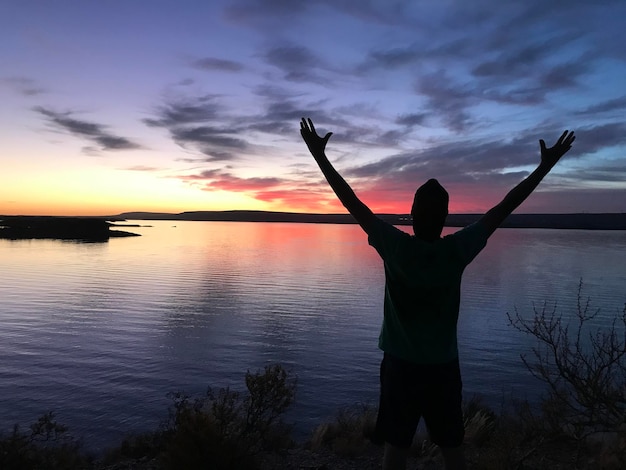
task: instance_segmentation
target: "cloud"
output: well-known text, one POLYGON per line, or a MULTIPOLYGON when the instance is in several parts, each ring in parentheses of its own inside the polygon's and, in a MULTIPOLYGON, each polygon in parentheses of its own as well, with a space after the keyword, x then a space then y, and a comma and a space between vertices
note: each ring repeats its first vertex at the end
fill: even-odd
POLYGON ((277 207, 288 207, 293 208, 292 210, 308 212, 346 212, 346 211, 336 197, 330 190, 324 189, 317 191, 301 188, 282 189, 263 191, 258 191, 255 195, 255 199, 261 201, 270 203, 277 207))
MULTIPOLYGON (((205 162, 238 160, 247 156, 271 153, 272 144, 268 144, 268 139, 256 139, 259 132, 273 137, 278 146, 281 142, 299 140, 298 123, 301 117, 314 115, 319 120, 343 126, 347 124, 347 119, 334 117, 319 103, 307 104, 300 95, 295 95, 286 89, 267 85, 259 87, 252 92, 257 96, 258 105, 254 114, 241 115, 234 106, 228 107, 225 98, 217 95, 208 95, 197 98, 189 97, 171 99, 167 102, 156 107, 155 116, 142 121, 148 126, 164 128, 175 142, 183 148, 201 153, 205 162)), ((394 135, 386 135, 390 139, 394 135)), ((197 159, 184 161, 199 161, 197 159)))
POLYGON ((19 93, 25 96, 37 96, 45 93, 47 91, 34 80, 30 78, 24 77, 11 77, 3 79, 3 81, 15 89, 19 93))
POLYGON ((513 169, 540 162, 538 145, 525 134, 509 141, 463 141, 443 142, 421 150, 396 154, 368 164, 346 169, 345 174, 356 178, 380 180, 391 186, 413 187, 416 182, 432 177, 444 179, 450 182, 466 183, 505 173, 511 176, 513 169))
POLYGON ((395 119, 395 123, 399 125, 408 126, 410 127, 424 124, 428 117, 428 113, 412 113, 410 114, 404 114, 399 116, 395 119))
POLYGON ((206 190, 215 191, 215 190, 241 192, 257 191, 280 186, 288 181, 284 179, 275 177, 260 177, 242 178, 220 169, 215 169, 211 170, 205 170, 197 174, 186 175, 179 178, 188 182, 202 182, 206 190))
POLYGON ((150 172, 158 171, 161 169, 157 167, 146 166, 142 165, 135 165, 133 166, 125 167, 120 169, 129 171, 150 172))
POLYGON ((617 122, 587 127, 579 129, 574 129, 576 134, 576 140, 574 144, 575 153, 581 155, 588 155, 613 147, 626 146, 626 123, 622 122, 617 122))
POLYGON ((88 121, 80 120, 71 117, 71 112, 59 113, 41 106, 36 106, 34 110, 48 120, 53 126, 66 131, 74 135, 88 140, 94 143, 98 144, 100 150, 129 150, 142 148, 139 144, 135 143, 128 139, 111 133, 106 130, 106 126, 88 121))
POLYGON ((589 71, 589 64, 582 60, 581 60, 560 64, 548 69, 547 71, 540 76, 540 84, 548 91, 557 90, 561 90, 565 88, 574 88, 579 86, 578 78, 582 76, 589 71))
POLYGON ((189 142, 210 147, 217 147, 243 150, 248 146, 245 140, 227 135, 230 131, 223 129, 207 126, 199 126, 195 127, 181 128, 172 130, 172 134, 175 140, 179 142, 189 142))
POLYGON ((240 72, 244 70, 244 65, 236 61, 229 60, 211 57, 206 57, 204 58, 198 59, 191 61, 191 66, 196 69, 210 71, 236 72, 240 72))
POLYGON ((236 159, 240 156, 241 151, 248 150, 250 146, 242 136, 242 131, 237 119, 232 119, 228 117, 223 106, 218 102, 219 95, 207 95, 192 99, 190 98, 173 100, 156 108, 157 118, 143 119, 145 124, 151 127, 161 127, 167 129, 173 140, 182 147, 195 149, 205 156, 204 161, 224 161, 236 159))
MULTIPOLYGON (((560 134, 568 107, 580 101, 574 100, 563 103, 555 99, 590 85, 588 74, 603 57, 590 55, 595 48, 592 33, 583 28, 579 15, 589 9, 584 1, 574 1, 567 11, 537 0, 514 3, 445 1, 427 6, 418 2, 402 1, 356 3, 342 0, 313 0, 309 2, 233 0, 224 11, 228 21, 267 33, 255 53, 266 65, 247 99, 245 116, 237 105, 226 105, 229 97, 207 96, 203 103, 188 99, 174 100, 158 108, 157 116, 145 123, 166 128, 173 139, 183 147, 203 153, 205 161, 232 161, 252 154, 273 156, 270 149, 299 140, 297 123, 301 117, 312 117, 321 133, 331 129, 334 161, 345 167, 348 157, 357 162, 366 151, 373 150, 367 164, 348 164, 345 174, 380 197, 385 187, 407 194, 427 176, 438 176, 457 188, 492 183, 494 194, 501 193, 527 174, 526 168, 539 162, 538 138, 555 139, 560 134), (323 38, 299 35, 303 27, 319 20, 323 14, 329 31, 323 38), (327 47, 336 39, 343 46, 332 51, 327 47), (514 127, 522 130, 513 136, 506 134, 514 127), (344 24, 345 30, 332 29, 337 24, 344 24)), ((590 153, 622 144, 623 125, 611 124, 576 129, 578 137, 571 158, 585 160, 590 153)), ((275 184, 267 178, 257 181, 270 189, 248 189, 266 200, 302 186, 286 178, 275 184)), ((241 71, 238 63, 210 57, 196 61, 193 66, 208 70, 241 71)), ((213 180, 211 184, 244 188, 256 181, 245 177, 235 181, 239 171, 235 168, 213 180)), ((578 113, 615 112, 626 107, 626 97, 584 108, 578 113)), ((597 168, 592 177, 602 178, 605 173, 597 168)))
POLYGON ((580 213, 585 212, 596 213, 600 212, 611 213, 626 213, 626 189, 568 189, 556 191, 542 191, 540 187, 527 201, 522 207, 520 212, 527 213, 545 213, 547 207, 550 208, 549 212, 556 213, 580 213))
POLYGON ((327 84, 328 78, 321 75, 320 72, 328 71, 329 67, 323 59, 315 54, 308 48, 304 46, 294 45, 283 45, 270 48, 263 53, 263 57, 268 64, 277 68, 282 71, 284 80, 295 82, 309 82, 323 84, 327 84))
POLYGON ((441 70, 440 71, 420 77, 415 86, 416 91, 427 99, 426 107, 430 110, 432 114, 439 117, 443 125, 452 130, 458 132, 463 131, 474 124, 473 119, 469 111, 471 107, 479 102, 474 89, 471 84, 463 84, 453 80, 445 71, 441 70))
POLYGON ((268 176, 264 177, 239 177, 228 171, 220 169, 203 170, 196 174, 183 175, 179 177, 182 181, 198 186, 205 191, 223 191, 243 193, 259 201, 265 202, 277 207, 283 207, 287 205, 294 210, 308 210, 312 209, 318 211, 330 208, 337 209, 340 205, 326 183, 320 180, 316 182, 307 182, 302 180, 268 176))
POLYGON ((581 115, 594 115, 602 113, 607 113, 615 111, 622 111, 626 110, 626 95, 621 97, 605 101, 598 104, 589 106, 586 108, 576 112, 576 114, 581 115))
POLYGON ((280 95, 278 96, 268 96, 262 105, 259 110, 259 114, 255 116, 249 116, 246 121, 246 129, 250 131, 256 131, 283 137, 286 136, 292 136, 298 139, 299 122, 302 117, 307 116, 314 115, 321 121, 328 118, 328 112, 323 110, 321 106, 312 106, 297 102, 287 95, 280 95))
POLYGON ((519 38, 517 33, 513 34, 508 26, 496 36, 497 40, 492 41, 486 49, 481 62, 474 66, 471 70, 472 75, 478 78, 494 78, 499 79, 524 76, 536 76, 538 71, 545 69, 550 63, 551 58, 558 55, 564 47, 577 36, 570 34, 562 33, 558 36, 550 37, 541 36, 537 38, 519 38))
POLYGON ((420 59, 424 58, 424 50, 419 46, 414 45, 410 46, 396 47, 385 49, 378 49, 370 51, 367 55, 366 59, 362 64, 358 66, 359 70, 367 71, 369 69, 382 68, 384 69, 401 67, 416 63, 420 59))
POLYGON ((273 27, 277 25, 284 26, 286 20, 299 16, 303 12, 308 9, 311 2, 294 2, 290 0, 234 0, 223 10, 227 19, 240 23, 264 27, 273 27))
POLYGON ((576 170, 565 173, 564 177, 571 177, 578 185, 582 182, 591 182, 596 183, 600 182, 605 183, 624 183, 626 180, 626 168, 621 162, 615 162, 577 169, 576 170))
POLYGON ((547 102, 550 94, 558 91, 583 89, 584 79, 601 55, 592 53, 596 50, 592 36, 576 27, 576 16, 587 10, 584 2, 572 2, 576 14, 539 3, 535 1, 500 4, 496 8, 494 2, 484 1, 465 5, 460 2, 450 2, 440 8, 429 6, 401 7, 410 11, 402 17, 402 22, 413 22, 424 27, 414 29, 422 34, 406 34, 401 31, 390 33, 386 42, 365 52, 364 59, 352 69, 366 81, 375 78, 384 86, 385 78, 410 74, 414 76, 414 90, 418 98, 424 98, 429 115, 437 119, 427 124, 439 124, 456 133, 462 133, 473 129, 478 124, 477 115, 478 107, 486 105, 494 109, 510 111, 518 106, 535 106, 547 102), (424 11, 438 27, 420 25, 419 14, 424 11))
POLYGON ((201 122, 213 121, 218 119, 223 108, 218 102, 219 95, 205 95, 193 99, 174 101, 162 105, 157 108, 157 119, 144 119, 144 123, 152 127, 160 127, 173 128, 182 125, 191 124, 201 122))

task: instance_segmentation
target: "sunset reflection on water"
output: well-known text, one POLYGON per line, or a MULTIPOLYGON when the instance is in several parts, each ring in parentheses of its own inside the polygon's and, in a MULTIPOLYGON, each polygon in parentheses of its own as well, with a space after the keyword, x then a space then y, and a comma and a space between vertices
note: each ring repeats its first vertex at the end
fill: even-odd
MULTIPOLYGON (((0 336, 0 415, 6 431, 16 422, 26 425, 51 410, 90 446, 114 445, 128 432, 154 428, 167 416, 167 392, 204 393, 207 386, 243 388, 243 373, 280 361, 298 377, 297 401, 289 416, 303 433, 344 405, 376 401, 380 356, 376 343, 382 316, 384 273, 380 259, 358 226, 269 223, 139 221, 142 226, 127 229, 143 234, 142 238, 112 239, 107 243, 83 244, 45 240, 12 242, 0 239, 0 266, 2 273, 0 316, 3 326, 0 336)), ((530 315, 533 303, 555 302, 566 311, 572 311, 579 280, 584 279, 584 291, 602 311, 598 324, 622 309, 626 296, 626 232, 500 229, 490 240, 487 247, 466 270, 459 324, 459 341, 466 396, 480 394, 497 407, 504 395, 536 397, 537 385, 522 367, 518 354, 529 351, 532 344, 508 325, 505 313, 517 309, 530 315)))

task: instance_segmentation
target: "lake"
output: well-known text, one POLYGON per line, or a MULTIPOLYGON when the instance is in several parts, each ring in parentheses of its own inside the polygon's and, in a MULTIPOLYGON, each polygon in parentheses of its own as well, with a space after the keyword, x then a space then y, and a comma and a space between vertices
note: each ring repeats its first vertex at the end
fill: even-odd
MULTIPOLYGON (((317 424, 332 417, 340 407, 362 402, 376 404, 380 353, 376 344, 382 317, 384 274, 381 261, 359 226, 270 223, 163 221, 138 221, 151 227, 131 228, 144 236, 112 239, 105 243, 81 243, 46 240, 0 241, 0 358, 0 430, 7 432, 16 422, 26 427, 47 411, 55 411, 57 419, 94 451, 118 444, 126 433, 155 429, 167 416, 168 392, 204 393, 208 387, 229 387, 244 391, 244 373, 278 361, 298 378, 296 402, 287 417, 302 437, 317 424)), ((510 397, 536 399, 542 387, 524 368, 518 355, 529 352, 534 342, 509 326, 506 314, 517 308, 525 317, 546 301, 567 316, 574 311, 580 278, 584 281, 583 295, 601 310, 596 325, 604 325, 623 309, 626 299, 626 231, 499 229, 465 273, 459 327, 459 343, 465 398, 477 394, 496 409, 510 397)))

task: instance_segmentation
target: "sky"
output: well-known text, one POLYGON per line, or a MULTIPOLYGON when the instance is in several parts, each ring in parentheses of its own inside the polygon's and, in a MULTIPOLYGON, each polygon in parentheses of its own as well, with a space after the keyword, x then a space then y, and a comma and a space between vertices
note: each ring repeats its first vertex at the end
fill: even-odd
POLYGON ((112 215, 127 211, 260 210, 327 213, 345 212, 326 183, 298 133, 300 117, 311 117, 320 133, 333 132, 326 155, 359 196, 376 213, 409 213, 414 190, 429 178, 436 178, 450 191, 450 213, 485 212, 539 164, 539 138, 551 146, 566 128, 576 133, 574 145, 517 213, 626 212, 626 2, 622 0, 458 0, 182 0, 172 1, 6 0, 0 4, 0 214, 59 215, 112 215))

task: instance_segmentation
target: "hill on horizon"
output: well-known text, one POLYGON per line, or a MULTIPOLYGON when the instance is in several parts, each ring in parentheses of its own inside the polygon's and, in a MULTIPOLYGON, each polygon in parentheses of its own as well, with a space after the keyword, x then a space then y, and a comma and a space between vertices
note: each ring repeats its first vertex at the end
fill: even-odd
MULTIPOLYGON (((147 220, 169 220, 214 221, 267 222, 351 224, 357 223, 350 214, 321 214, 251 210, 229 210, 225 211, 188 211, 180 213, 142 212, 125 212, 112 217, 113 218, 147 220)), ((502 228, 542 228, 565 229, 616 230, 626 230, 626 213, 575 213, 573 214, 512 214, 502 223, 502 228)), ((453 227, 462 227, 470 224, 478 220, 483 214, 450 214, 446 221, 446 226, 453 227)), ((410 214, 376 214, 382 219, 394 225, 412 225, 412 220, 410 214)))

